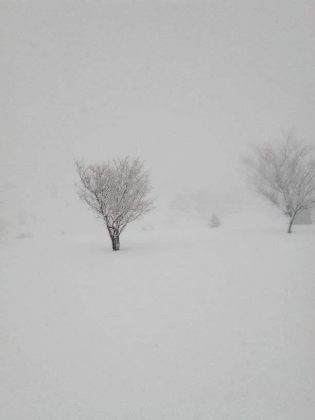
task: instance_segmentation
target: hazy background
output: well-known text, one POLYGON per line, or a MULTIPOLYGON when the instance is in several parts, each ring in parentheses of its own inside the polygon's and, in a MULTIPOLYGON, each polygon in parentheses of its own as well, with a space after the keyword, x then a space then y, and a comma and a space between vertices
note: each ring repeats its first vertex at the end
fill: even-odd
POLYGON ((1 0, 0 5, 1 71, 1 162, 0 171, 1 199, 1 227, 29 224, 45 218, 45 210, 55 209, 54 221, 63 220, 68 227, 76 204, 73 160, 84 157, 87 161, 105 160, 125 154, 142 157, 151 171, 157 208, 167 207, 180 194, 196 193, 200 190, 218 197, 228 206, 228 196, 232 197, 233 208, 248 202, 238 158, 248 150, 249 144, 275 140, 284 131, 293 129, 303 139, 315 145, 315 2, 310 0, 224 1, 104 1, 98 0, 83 1, 47 0, 17 1, 1 0))

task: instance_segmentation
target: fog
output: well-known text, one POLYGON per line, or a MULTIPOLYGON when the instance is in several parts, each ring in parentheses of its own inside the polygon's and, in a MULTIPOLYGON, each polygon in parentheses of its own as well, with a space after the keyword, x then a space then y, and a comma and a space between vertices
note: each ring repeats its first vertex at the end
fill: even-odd
POLYGON ((51 196, 62 195, 71 201, 74 195, 73 186, 75 175, 73 161, 81 157, 90 162, 104 160, 123 155, 139 156, 151 171, 154 191, 158 205, 182 192, 189 194, 203 190, 242 197, 245 188, 239 160, 253 142, 275 141, 283 132, 294 130, 300 138, 315 144, 314 134, 315 90, 314 75, 315 7, 312 1, 206 1, 32 1, 1 1, 1 77, 2 85, 1 106, 2 120, 1 135, 1 185, 2 207, 5 218, 27 207, 34 211, 51 196))
POLYGON ((272 148, 247 165, 253 184, 263 197, 258 199, 246 183, 242 159, 254 145, 275 141, 290 132, 296 140, 315 146, 315 0, 111 0, 0 0, 1 95, 0 178, 0 420, 163 420, 309 420, 314 418, 315 326, 315 215, 305 210, 314 200, 314 163, 300 148, 272 148), (100 162, 122 157, 140 158, 151 173, 152 195, 147 198, 148 184, 140 166, 130 159, 117 167, 103 165, 104 172, 75 170, 75 161, 100 162), (81 201, 74 185, 81 180, 81 201), (155 210, 147 214, 153 198, 155 210))

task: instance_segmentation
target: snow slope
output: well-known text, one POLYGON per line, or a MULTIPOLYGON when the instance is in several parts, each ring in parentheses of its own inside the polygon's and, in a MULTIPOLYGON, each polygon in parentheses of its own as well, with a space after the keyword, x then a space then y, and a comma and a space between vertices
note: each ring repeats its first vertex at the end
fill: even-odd
POLYGON ((252 228, 242 230, 229 228, 138 232, 128 229, 122 239, 123 250, 113 254, 103 230, 97 229, 90 234, 76 233, 13 238, 1 244, 1 367, 0 418, 6 420, 110 420, 114 419, 135 420, 189 420, 313 420, 315 411, 314 377, 315 373, 314 346, 315 304, 315 233, 314 228, 296 227, 296 234, 286 235, 281 228, 252 228))

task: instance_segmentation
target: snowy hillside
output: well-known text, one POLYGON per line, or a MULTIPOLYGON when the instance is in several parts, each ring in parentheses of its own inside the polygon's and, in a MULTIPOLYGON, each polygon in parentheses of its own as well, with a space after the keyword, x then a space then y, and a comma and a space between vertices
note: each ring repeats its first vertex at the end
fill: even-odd
POLYGON ((296 227, 296 234, 286 235, 281 228, 231 229, 233 228, 137 232, 130 229, 123 237, 123 250, 113 254, 103 231, 96 228, 90 235, 81 234, 22 237, 2 243, 1 286, 1 356, 2 360, 0 418, 8 420, 30 420, 57 419, 64 420, 161 419, 178 420, 191 419, 312 420, 315 408, 314 385, 315 364, 313 355, 315 314, 313 298, 315 291, 315 231, 310 228, 296 227))

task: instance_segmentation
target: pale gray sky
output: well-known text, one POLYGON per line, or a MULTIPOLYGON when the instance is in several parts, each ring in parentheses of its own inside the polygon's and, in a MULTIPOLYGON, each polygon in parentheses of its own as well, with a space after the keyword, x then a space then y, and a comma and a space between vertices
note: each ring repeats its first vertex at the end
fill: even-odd
POLYGON ((315 145, 315 2, 311 0, 168 1, 36 0, 1 0, 1 79, 2 83, 1 106, 2 120, 1 135, 1 184, 28 191, 28 197, 35 195, 38 185, 73 185, 73 158, 84 157, 88 160, 103 160, 123 154, 139 155, 152 170, 154 184, 158 192, 207 187, 229 191, 242 183, 238 170, 238 157, 247 150, 248 144, 276 138, 284 130, 295 129, 299 136, 315 145))

